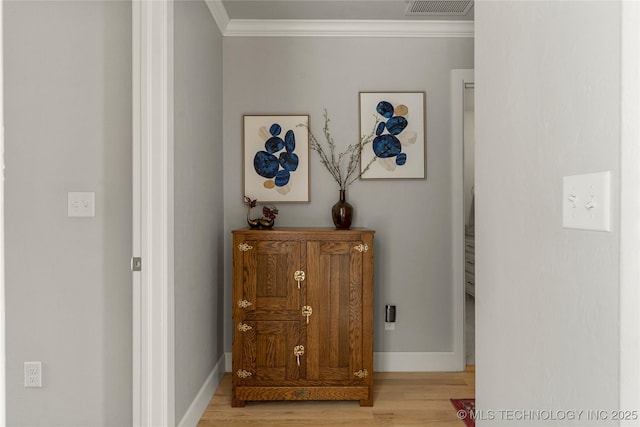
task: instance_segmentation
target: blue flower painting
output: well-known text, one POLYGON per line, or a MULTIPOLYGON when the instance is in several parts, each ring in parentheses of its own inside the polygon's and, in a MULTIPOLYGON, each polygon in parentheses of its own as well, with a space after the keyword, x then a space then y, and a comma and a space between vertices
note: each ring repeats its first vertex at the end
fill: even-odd
POLYGON ((402 166, 406 164, 407 158, 407 154, 402 152, 402 144, 398 136, 405 130, 408 125, 408 121, 405 116, 408 112, 408 108, 404 105, 398 105, 396 109, 391 102, 383 100, 376 105, 376 112, 382 117, 376 128, 376 136, 372 143, 373 153, 379 158, 384 159, 393 158, 396 166, 402 166))
POLYGON ((362 92, 360 96, 361 126, 361 135, 374 130, 375 136, 370 147, 362 151, 361 164, 372 166, 362 175, 362 179, 379 178, 424 178, 424 92, 402 92, 382 93, 376 92, 368 93, 362 92))
POLYGON ((308 135, 305 128, 297 127, 301 123, 308 123, 308 116, 244 116, 245 146, 245 193, 262 201, 308 201, 308 135))
POLYGON ((265 178, 275 178, 273 184, 266 184, 267 188, 279 187, 283 187, 287 185, 291 178, 291 173, 297 170, 299 162, 298 156, 294 153, 295 149, 295 135, 293 130, 288 130, 285 135, 284 139, 280 138, 281 126, 277 123, 273 123, 269 130, 270 136, 264 144, 264 150, 256 151, 253 162, 254 168, 257 174, 265 178))

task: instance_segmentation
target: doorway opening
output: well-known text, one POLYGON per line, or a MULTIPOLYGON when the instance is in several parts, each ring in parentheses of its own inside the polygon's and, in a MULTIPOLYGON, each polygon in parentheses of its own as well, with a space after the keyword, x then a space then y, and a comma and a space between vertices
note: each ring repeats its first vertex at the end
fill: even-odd
POLYGON ((475 365, 475 196, 474 192, 475 186, 475 136, 474 131, 475 127, 474 112, 474 82, 465 82, 463 93, 463 162, 464 166, 463 177, 463 198, 465 225, 464 252, 464 262, 465 276, 464 280, 465 296, 465 355, 466 365, 475 365))
POLYGON ((471 249, 475 248, 474 239, 468 239, 474 236, 475 201, 472 190, 475 184, 473 178, 475 174, 473 168, 475 161, 473 154, 474 126, 473 113, 474 73, 471 69, 451 70, 451 99, 452 195, 452 263, 454 331, 454 349, 460 370, 464 370, 466 365, 475 364, 475 280, 471 281, 474 286, 467 291, 467 279, 473 279, 475 269, 473 264, 467 265, 467 261, 473 262, 474 250, 467 251, 467 245, 472 245, 471 249), (465 150, 465 138, 468 146, 465 150), (469 251, 471 256, 466 256, 469 251))

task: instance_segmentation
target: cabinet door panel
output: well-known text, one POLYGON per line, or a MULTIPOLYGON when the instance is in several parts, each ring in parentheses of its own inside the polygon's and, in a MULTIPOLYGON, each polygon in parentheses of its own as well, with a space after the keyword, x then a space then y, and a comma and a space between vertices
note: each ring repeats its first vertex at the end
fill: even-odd
POLYGON ((362 289, 361 254, 353 249, 357 242, 334 242, 312 241, 307 244, 309 279, 307 286, 307 302, 314 309, 307 329, 307 341, 309 349, 309 357, 307 361, 307 379, 316 380, 351 381, 356 370, 361 369, 362 361, 362 289))
POLYGON ((249 301, 256 301, 251 310, 261 311, 278 310, 297 310, 301 307, 300 300, 300 291, 294 278, 295 272, 300 269, 301 246, 300 242, 290 241, 267 240, 252 242, 253 249, 244 253, 244 293, 249 301))
POLYGON ((243 361, 243 369, 252 373, 251 377, 244 381, 245 384, 270 383, 298 379, 300 375, 300 370, 293 352, 294 347, 300 344, 300 322, 296 321, 257 321, 246 323, 253 328, 247 332, 241 333, 243 361))

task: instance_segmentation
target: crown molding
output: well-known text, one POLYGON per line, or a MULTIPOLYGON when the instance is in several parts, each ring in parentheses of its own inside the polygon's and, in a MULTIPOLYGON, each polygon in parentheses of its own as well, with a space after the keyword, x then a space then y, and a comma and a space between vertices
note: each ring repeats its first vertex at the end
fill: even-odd
POLYGON ((220 31, 223 36, 244 37, 387 37, 474 37, 474 21, 452 21, 446 20, 432 21, 410 20, 252 20, 230 19, 221 0, 205 0, 208 7, 220 31))
POLYGON ((224 35, 227 28, 229 24, 230 20, 226 10, 221 0, 205 0, 206 3, 222 35, 224 35))
POLYGON ((474 21, 438 21, 370 20, 241 20, 235 19, 229 21, 223 32, 223 36, 242 37, 383 37, 474 37, 474 21))

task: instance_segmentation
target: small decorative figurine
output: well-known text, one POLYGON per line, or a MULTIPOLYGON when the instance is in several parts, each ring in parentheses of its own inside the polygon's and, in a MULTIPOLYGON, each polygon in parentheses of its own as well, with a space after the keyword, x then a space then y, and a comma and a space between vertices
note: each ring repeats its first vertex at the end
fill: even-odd
POLYGON ((251 229, 271 229, 275 223, 275 219, 278 213, 278 209, 274 206, 263 206, 263 217, 254 219, 250 219, 251 209, 257 206, 257 200, 244 196, 244 202, 248 205, 247 216, 247 222, 251 229))

